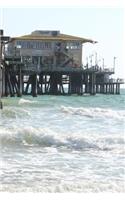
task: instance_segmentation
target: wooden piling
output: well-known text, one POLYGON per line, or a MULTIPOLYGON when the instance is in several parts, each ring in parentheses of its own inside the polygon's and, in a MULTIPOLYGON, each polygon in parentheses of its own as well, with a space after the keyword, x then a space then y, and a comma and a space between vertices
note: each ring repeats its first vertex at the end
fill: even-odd
POLYGON ((89 85, 90 89, 90 93, 91 95, 95 95, 96 91, 95 90, 95 75, 96 74, 92 73, 90 75, 90 81, 89 85))
POLYGON ((5 68, 3 68, 2 71, 2 96, 5 96, 5 68))
POLYGON ((21 67, 19 67, 18 81, 18 89, 17 96, 20 97, 22 96, 23 84, 23 80, 22 79, 23 77, 22 76, 21 67))
POLYGON ((107 95, 108 91, 108 87, 107 82, 105 85, 106 89, 105 93, 106 92, 107 95))
POLYGON ((37 97, 37 74, 33 74, 32 77, 32 81, 31 92, 33 97, 37 97))
POLYGON ((10 97, 14 97, 14 89, 12 81, 11 83, 12 78, 11 80, 11 75, 9 71, 7 73, 7 84, 8 82, 7 86, 8 84, 9 93, 10 97))
POLYGON ((41 95, 43 94, 43 86, 44 78, 43 80, 43 76, 42 72, 39 76, 39 81, 37 82, 37 86, 38 94, 41 95))
POLYGON ((89 93, 90 89, 89 91, 89 75, 90 74, 86 73, 84 78, 85 82, 85 93, 89 93))
POLYGON ((82 95, 83 93, 83 79, 82 74, 75 72, 77 73, 70 73, 69 78, 69 92, 67 93, 71 94, 75 94, 82 95))
POLYGON ((1 101, 2 91, 2 70, 0 65, 0 109, 4 108, 3 107, 2 100, 1 101))
POLYGON ((47 74, 45 74, 44 77, 44 94, 47 94, 47 74))
POLYGON ((120 94, 120 83, 116 83, 116 94, 120 94))

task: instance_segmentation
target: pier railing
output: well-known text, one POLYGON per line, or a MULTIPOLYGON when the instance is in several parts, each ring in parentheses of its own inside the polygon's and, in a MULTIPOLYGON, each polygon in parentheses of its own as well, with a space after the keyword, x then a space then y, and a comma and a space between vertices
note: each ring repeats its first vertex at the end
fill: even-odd
POLYGON ((107 80, 97 82, 97 84, 102 84, 100 85, 105 84, 124 84, 125 82, 125 80, 123 79, 116 78, 118 79, 108 78, 110 79, 105 79, 107 80))
POLYGON ((110 78, 112 79, 110 79, 106 82, 111 83, 118 83, 122 84, 125 83, 125 80, 123 79, 118 78, 116 79, 110 78))
POLYGON ((101 73, 107 73, 105 72, 110 73, 114 73, 114 71, 115 73, 114 68, 107 68, 101 67, 97 65, 91 66, 86 66, 88 65, 84 66, 83 67, 84 70, 95 71, 101 73))
POLYGON ((16 53, 16 55, 12 54, 14 55, 12 56, 5 54, 5 59, 11 66, 14 65, 14 69, 18 70, 19 65, 20 65, 22 70, 25 71, 29 71, 38 73, 42 71, 55 71, 59 72, 60 71, 65 72, 69 71, 70 72, 74 71, 74 72, 78 71, 78 72, 82 71, 87 72, 103 73, 113 74, 114 72, 114 68, 107 68, 106 66, 102 67, 97 65, 89 66, 88 65, 84 66, 73 66, 69 65, 63 66, 60 65, 56 66, 52 64, 34 64, 31 62, 26 63, 22 62, 21 55, 20 57, 19 52, 17 50, 15 51, 18 52, 18 54, 16 53))
POLYGON ((12 61, 8 63, 14 66, 13 69, 16 71, 18 71, 20 65, 21 66, 21 70, 25 72, 29 72, 27 71, 39 73, 42 72, 55 72, 53 71, 60 72, 68 72, 72 71, 76 72, 79 71, 77 72, 83 71, 83 68, 79 66, 80 67, 76 67, 68 66, 63 67, 52 65, 38 65, 30 63, 25 64, 20 62, 17 62, 17 66, 15 61, 12 61))

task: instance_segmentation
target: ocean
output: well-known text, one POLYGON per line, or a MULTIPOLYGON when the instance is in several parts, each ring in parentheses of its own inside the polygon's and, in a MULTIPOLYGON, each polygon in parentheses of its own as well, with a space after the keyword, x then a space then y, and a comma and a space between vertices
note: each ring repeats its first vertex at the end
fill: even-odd
POLYGON ((78 96, 74 95, 70 96, 61 96, 43 95, 36 98, 28 96, 5 98, 2 99, 4 106, 3 110, 0 110, 0 191, 5 192, 47 192, 51 193, 76 192, 125 192, 125 139, 125 90, 121 90, 121 95, 104 95, 98 94, 94 96, 78 96))

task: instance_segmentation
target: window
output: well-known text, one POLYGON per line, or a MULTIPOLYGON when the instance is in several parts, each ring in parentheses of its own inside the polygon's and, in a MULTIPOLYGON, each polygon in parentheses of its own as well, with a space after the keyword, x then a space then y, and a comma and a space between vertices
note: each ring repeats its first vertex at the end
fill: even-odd
POLYGON ((79 49, 80 47, 80 43, 78 42, 70 42, 72 43, 67 43, 66 48, 69 49, 79 49))
POLYGON ((49 42, 45 42, 45 49, 50 49, 51 47, 51 43, 49 42))
POLYGON ((44 49, 42 50, 47 49, 51 49, 52 45, 51 42, 46 42, 36 41, 32 41, 28 40, 30 41, 27 41, 23 40, 25 41, 21 40, 23 41, 20 40, 18 41, 16 41, 16 45, 19 46, 24 49, 44 49))

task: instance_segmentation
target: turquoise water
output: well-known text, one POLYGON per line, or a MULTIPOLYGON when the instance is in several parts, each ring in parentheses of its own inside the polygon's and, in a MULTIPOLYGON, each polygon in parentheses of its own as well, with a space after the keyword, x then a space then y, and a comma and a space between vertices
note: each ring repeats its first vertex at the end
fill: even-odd
POLYGON ((107 95, 85 96, 49 96, 45 95, 34 98, 30 96, 24 96, 21 98, 3 98, 4 109, 0 111, 0 146, 1 150, 0 191, 21 192, 29 191, 34 192, 125 192, 124 177, 124 160, 125 147, 124 144, 125 122, 125 92, 123 89, 121 95, 107 95))

